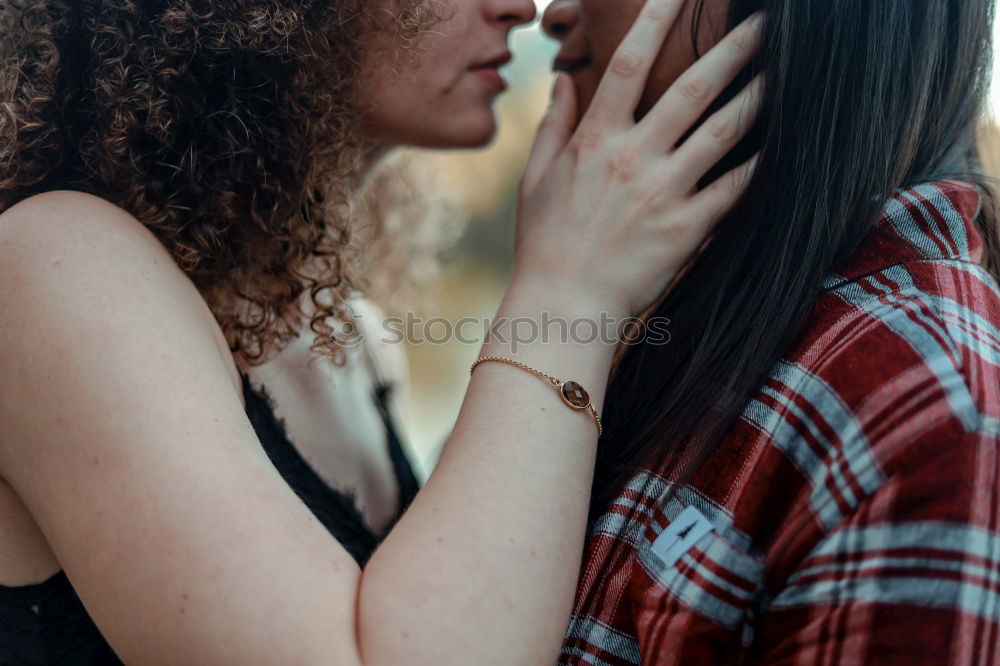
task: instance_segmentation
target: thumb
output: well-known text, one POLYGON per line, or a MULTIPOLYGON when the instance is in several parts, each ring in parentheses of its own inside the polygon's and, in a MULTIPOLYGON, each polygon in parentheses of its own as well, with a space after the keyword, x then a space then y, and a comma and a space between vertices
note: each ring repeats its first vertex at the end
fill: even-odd
POLYGON ((564 72, 559 72, 555 80, 551 102, 539 128, 522 180, 522 189, 531 190, 538 183, 557 157, 562 153, 572 136, 577 120, 577 100, 575 88, 569 75, 564 72))

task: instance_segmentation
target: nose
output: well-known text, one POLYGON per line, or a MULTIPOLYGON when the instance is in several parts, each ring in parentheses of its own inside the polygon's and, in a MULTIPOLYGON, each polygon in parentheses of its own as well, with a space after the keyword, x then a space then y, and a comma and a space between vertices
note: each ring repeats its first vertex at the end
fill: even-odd
POLYGON ((542 21, 543 28, 550 37, 562 42, 578 25, 580 16, 579 0, 553 0, 546 9, 542 21))
POLYGON ((537 17, 537 9, 534 0, 490 0, 487 5, 491 20, 507 25, 511 28, 532 22, 537 17))

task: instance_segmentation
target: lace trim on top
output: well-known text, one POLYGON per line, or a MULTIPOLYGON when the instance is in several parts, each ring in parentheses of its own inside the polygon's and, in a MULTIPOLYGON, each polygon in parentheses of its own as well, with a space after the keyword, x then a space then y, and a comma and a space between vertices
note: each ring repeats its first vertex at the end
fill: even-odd
MULTIPOLYGON (((118 666, 122 664, 91 619, 64 572, 61 571, 39 584, 14 587, 0 586, 0 666, 118 666)), ((252 387, 247 376, 241 372, 247 414, 263 447, 276 468, 297 495, 362 567, 381 540, 369 527, 349 495, 331 489, 308 464, 289 440, 283 422, 274 414, 273 401, 264 388, 259 392, 252 387)), ((402 506, 409 504, 417 489, 417 483, 389 417, 385 388, 376 391, 375 400, 386 424, 390 453, 400 488, 402 506)))

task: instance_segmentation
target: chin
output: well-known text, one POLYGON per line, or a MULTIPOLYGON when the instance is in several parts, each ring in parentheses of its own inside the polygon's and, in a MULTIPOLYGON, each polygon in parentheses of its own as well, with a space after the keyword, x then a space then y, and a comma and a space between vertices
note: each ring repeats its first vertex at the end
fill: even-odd
POLYGON ((459 118, 443 118, 444 122, 436 136, 427 138, 431 140, 422 147, 443 149, 452 148, 477 148, 486 146, 494 139, 498 130, 498 122, 495 114, 491 108, 484 111, 480 110, 475 113, 471 113, 459 118))
POLYGON ((457 137, 452 147, 459 148, 480 148, 489 145, 494 139, 498 131, 498 127, 495 122, 490 128, 485 128, 479 132, 471 133, 461 137, 457 137))

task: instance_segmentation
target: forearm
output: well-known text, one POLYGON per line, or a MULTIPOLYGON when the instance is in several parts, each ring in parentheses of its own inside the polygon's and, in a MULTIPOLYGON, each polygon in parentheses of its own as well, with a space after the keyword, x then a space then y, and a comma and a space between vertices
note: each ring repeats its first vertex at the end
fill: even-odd
MULTIPOLYGON (((586 414, 568 409, 552 386, 520 369, 489 363, 477 370, 445 455, 428 486, 362 575, 360 622, 362 652, 369 663, 486 664, 537 664, 555 661, 578 573, 596 444, 596 429, 586 414)), ((563 309, 556 314, 598 317, 604 307, 616 318, 641 312, 655 302, 747 185, 753 159, 703 189, 698 183, 746 134, 759 107, 758 87, 749 86, 676 146, 752 57, 760 36, 761 21, 747 20, 700 60, 686 79, 712 82, 702 104, 674 89, 637 122, 636 105, 643 95, 645 81, 683 4, 669 0, 650 0, 612 58, 629 66, 609 68, 579 122, 573 85, 562 76, 532 153, 520 190, 514 275, 533 277, 535 290, 515 284, 498 315, 534 317, 553 305, 563 309), (711 128, 737 127, 721 136, 711 128)), ((515 351, 495 341, 483 353, 508 356, 559 378, 577 380, 590 392, 593 404, 602 405, 615 345, 566 341, 524 344, 515 351)))
MULTIPOLYGON (((488 664, 537 664, 553 661, 566 625, 579 570, 598 431, 589 414, 567 408, 553 385, 522 370, 492 362, 476 369, 454 430, 436 471, 412 506, 374 556, 363 574, 359 614, 361 647, 367 663, 488 664)), ((590 391, 593 403, 601 405, 614 348, 609 344, 557 340, 511 343, 495 338, 483 348, 483 354, 514 359, 562 379, 573 379, 590 391)), ((513 289, 503 303, 497 317, 540 317, 546 298, 535 289, 513 289)))

